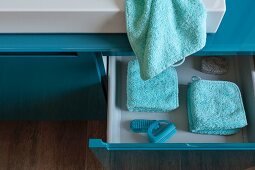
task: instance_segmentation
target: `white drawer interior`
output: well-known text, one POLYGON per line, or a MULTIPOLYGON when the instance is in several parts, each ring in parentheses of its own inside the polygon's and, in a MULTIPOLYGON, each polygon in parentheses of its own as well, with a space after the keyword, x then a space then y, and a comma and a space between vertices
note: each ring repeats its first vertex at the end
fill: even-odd
POLYGON ((223 143, 244 142, 253 141, 254 131, 250 119, 254 120, 253 118, 254 104, 250 104, 254 101, 254 85, 253 74, 255 75, 254 71, 253 59, 250 57, 229 57, 230 68, 227 74, 223 75, 212 75, 203 73, 199 71, 200 61, 201 63, 201 57, 188 57, 183 65, 177 67, 179 83, 179 95, 180 107, 174 111, 167 113, 156 113, 134 112, 128 112, 126 105, 126 87, 127 65, 128 61, 133 57, 110 57, 109 69, 108 106, 108 117, 107 142, 112 143, 147 143, 149 142, 146 134, 140 134, 134 133, 130 130, 129 125, 131 120, 136 119, 168 120, 175 123, 177 130, 176 135, 166 142, 171 143, 223 143), (208 135, 203 135, 191 133, 188 130, 188 123, 186 105, 186 95, 187 85, 190 81, 192 76, 196 75, 203 79, 216 80, 225 80, 235 82, 240 88, 242 93, 249 125, 248 128, 244 128, 240 133, 230 136, 208 135))

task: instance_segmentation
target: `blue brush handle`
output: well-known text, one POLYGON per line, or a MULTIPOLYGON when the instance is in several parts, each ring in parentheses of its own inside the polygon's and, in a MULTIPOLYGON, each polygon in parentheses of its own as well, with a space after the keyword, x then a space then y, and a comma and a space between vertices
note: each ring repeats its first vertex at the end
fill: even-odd
POLYGON ((156 122, 156 120, 151 120, 139 119, 134 119, 136 120, 132 120, 130 123, 130 128, 133 132, 138 133, 147 133, 147 132, 149 128, 152 123, 156 122))

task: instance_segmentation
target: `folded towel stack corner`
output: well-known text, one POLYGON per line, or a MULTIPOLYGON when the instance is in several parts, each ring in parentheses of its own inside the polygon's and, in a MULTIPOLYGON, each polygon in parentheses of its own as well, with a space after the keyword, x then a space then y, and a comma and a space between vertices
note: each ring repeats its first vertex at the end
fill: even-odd
POLYGON ((127 78, 127 107, 129 111, 146 112, 168 112, 175 109, 179 107, 178 94, 178 81, 176 69, 171 67, 155 77, 149 80, 145 81, 141 79, 140 74, 139 65, 137 60, 133 60, 128 63, 127 78))
POLYGON ((188 91, 188 105, 188 109, 189 127, 191 132, 203 134, 224 135, 231 135, 239 132, 241 128, 246 126, 247 124, 246 116, 242 100, 240 91, 237 85, 231 82, 224 81, 220 81, 202 80, 193 78, 193 82, 189 84, 188 91))

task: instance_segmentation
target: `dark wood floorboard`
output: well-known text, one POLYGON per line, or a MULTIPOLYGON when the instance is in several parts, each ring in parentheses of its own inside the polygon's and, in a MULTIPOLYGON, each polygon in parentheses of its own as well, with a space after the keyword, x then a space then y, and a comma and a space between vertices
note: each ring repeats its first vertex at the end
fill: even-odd
MULTIPOLYGON (((106 121, 74 121, 52 122, 43 122, 0 122, 0 170, 66 170, 103 170, 101 163, 97 160, 92 152, 87 147, 89 138, 100 138, 106 141, 106 121)), ((243 170, 255 166, 255 156, 254 152, 250 151, 243 152, 239 151, 234 151, 230 152, 224 151, 148 151, 114 151, 109 154, 109 165, 110 169, 123 170, 148 170, 152 169, 163 170, 173 169, 192 170, 223 170, 243 170)))
POLYGON ((210 170, 242 170, 246 169, 255 165, 254 158, 255 156, 253 151, 182 151, 181 154, 181 163, 182 161, 181 168, 183 170, 198 169, 205 170, 203 169, 210 170))
POLYGON ((116 151, 112 151, 111 154, 111 160, 110 169, 113 170, 165 170, 169 170, 167 169, 174 170, 180 170, 181 166, 180 156, 178 151, 170 151, 172 152, 164 151, 116 151))
MULTIPOLYGON (((103 139, 101 140, 106 141, 106 128, 107 126, 106 121, 88 121, 87 134, 87 141, 90 138, 94 138, 103 139)), ((99 162, 95 157, 94 155, 90 149, 87 149, 86 152, 86 170, 102 170, 104 169, 99 162)))
POLYGON ((106 133, 99 132, 101 126, 101 130, 106 128, 106 123, 103 121, 91 121, 87 124, 87 121, 75 121, 73 122, 0 122, 0 170, 29 170, 38 169, 53 170, 57 169, 62 170, 74 170, 87 169, 91 170, 96 169, 102 169, 101 164, 95 159, 93 154, 87 150, 87 140, 90 137, 86 130, 94 129, 98 129, 98 133, 90 133, 92 137, 105 138, 106 133), (92 127, 87 128, 88 125, 92 127))

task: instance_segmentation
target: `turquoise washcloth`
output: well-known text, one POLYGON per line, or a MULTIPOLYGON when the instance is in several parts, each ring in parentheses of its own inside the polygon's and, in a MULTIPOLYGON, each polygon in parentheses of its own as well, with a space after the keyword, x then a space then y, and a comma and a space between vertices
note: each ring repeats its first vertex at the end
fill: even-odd
POLYGON ((237 85, 231 82, 223 81, 215 81, 195 79, 188 87, 188 107, 189 127, 191 132, 203 134, 226 135, 234 134, 239 132, 241 128, 246 126, 247 122, 245 112, 243 105, 240 91, 237 85))
POLYGON ((171 66, 175 63, 203 48, 206 42, 206 18, 207 14, 203 3, 199 0, 126 0, 126 21, 128 38, 133 50, 139 61, 142 79, 147 80, 157 75, 167 68, 171 66))
POLYGON ((175 68, 170 67, 157 76, 149 80, 145 81, 141 79, 140 74, 139 65, 137 60, 133 60, 128 63, 127 78, 127 107, 129 111, 146 112, 168 112, 175 109, 179 106, 178 97, 178 82, 177 73, 175 68))

